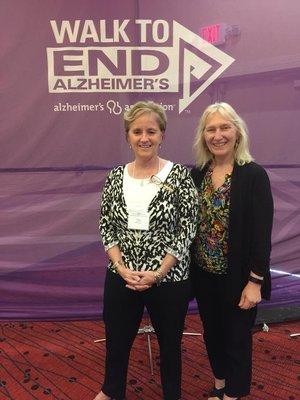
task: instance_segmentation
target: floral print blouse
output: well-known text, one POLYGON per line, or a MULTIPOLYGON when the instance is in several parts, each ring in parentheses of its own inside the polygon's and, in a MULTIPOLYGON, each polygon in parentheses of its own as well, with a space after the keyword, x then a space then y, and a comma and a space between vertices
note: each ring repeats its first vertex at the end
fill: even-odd
POLYGON ((225 274, 227 269, 228 235, 229 211, 231 179, 231 174, 227 174, 223 185, 215 189, 212 182, 212 168, 210 167, 207 171, 202 183, 199 194, 200 198, 200 211, 198 232, 195 241, 195 245, 196 257, 200 266, 206 271, 217 274, 225 274))

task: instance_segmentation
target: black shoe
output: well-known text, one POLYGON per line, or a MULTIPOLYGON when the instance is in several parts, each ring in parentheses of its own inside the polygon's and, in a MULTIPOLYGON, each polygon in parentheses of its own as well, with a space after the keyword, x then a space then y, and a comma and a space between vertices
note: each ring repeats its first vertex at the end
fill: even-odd
POLYGON ((225 387, 221 388, 222 389, 217 389, 215 386, 212 391, 210 393, 210 397, 215 397, 219 399, 220 400, 224 399, 223 398, 224 392, 225 391, 225 387))

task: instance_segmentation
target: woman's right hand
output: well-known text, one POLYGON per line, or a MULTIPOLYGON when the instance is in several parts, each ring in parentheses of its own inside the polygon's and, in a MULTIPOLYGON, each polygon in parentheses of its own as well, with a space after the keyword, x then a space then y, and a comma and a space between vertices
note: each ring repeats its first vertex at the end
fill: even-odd
POLYGON ((128 285, 133 286, 140 281, 140 277, 135 272, 123 265, 118 267, 118 274, 125 280, 127 284, 126 286, 128 287, 128 285))
POLYGON ((118 268, 118 272, 121 277, 125 280, 127 288, 136 291, 143 291, 148 289, 152 286, 154 279, 153 277, 150 284, 147 280, 147 282, 144 282, 144 277, 142 271, 141 273, 137 271, 133 271, 128 268, 124 267, 126 266, 122 266, 118 268))

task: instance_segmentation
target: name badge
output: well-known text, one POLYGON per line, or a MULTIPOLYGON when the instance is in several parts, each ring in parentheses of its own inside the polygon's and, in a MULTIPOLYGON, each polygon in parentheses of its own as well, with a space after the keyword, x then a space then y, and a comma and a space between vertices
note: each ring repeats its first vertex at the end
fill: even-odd
POLYGON ((147 210, 128 209, 128 229, 141 230, 149 230, 149 222, 150 218, 149 214, 147 210))

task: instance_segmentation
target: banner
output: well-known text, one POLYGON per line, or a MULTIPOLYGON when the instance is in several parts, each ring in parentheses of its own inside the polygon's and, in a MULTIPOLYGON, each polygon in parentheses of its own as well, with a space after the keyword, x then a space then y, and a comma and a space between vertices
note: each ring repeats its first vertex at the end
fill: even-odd
POLYGON ((170 0, 161 1, 55 0, 2 0, 0 7, 0 26, 2 41, 0 52, 1 78, 0 193, 0 287, 2 295, 0 318, 36 319, 69 318, 94 318, 101 315, 103 285, 107 261, 98 233, 98 222, 101 191, 108 169, 132 160, 132 155, 125 139, 122 114, 138 100, 152 100, 161 104, 167 112, 168 125, 161 151, 161 157, 190 166, 194 164, 193 145, 198 119, 206 106, 216 101, 227 101, 238 111, 247 123, 250 132, 251 152, 257 162, 266 168, 270 177, 275 203, 272 261, 274 292, 270 306, 295 304, 299 299, 300 228, 299 213, 299 112, 300 100, 299 1, 290 0, 288 9, 282 1, 255 0, 250 2, 211 0, 182 2, 170 0))

